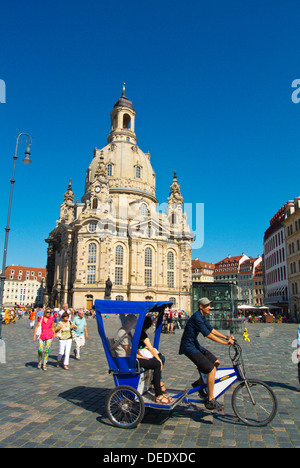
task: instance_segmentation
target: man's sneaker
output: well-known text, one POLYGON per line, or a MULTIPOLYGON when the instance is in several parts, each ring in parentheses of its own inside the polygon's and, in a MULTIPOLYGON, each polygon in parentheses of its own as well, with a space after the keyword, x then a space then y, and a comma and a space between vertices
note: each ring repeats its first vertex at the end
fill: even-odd
POLYGON ((209 410, 225 411, 224 410, 224 405, 221 404, 214 399, 210 400, 207 398, 205 402, 205 408, 209 410))

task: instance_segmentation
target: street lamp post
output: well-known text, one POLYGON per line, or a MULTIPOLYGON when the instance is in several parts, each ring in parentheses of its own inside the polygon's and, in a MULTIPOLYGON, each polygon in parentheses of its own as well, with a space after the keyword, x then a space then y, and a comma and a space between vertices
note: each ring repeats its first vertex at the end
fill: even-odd
POLYGON ((12 203, 13 187, 15 182, 14 178, 15 172, 15 167, 17 158, 17 154, 19 142, 20 137, 25 135, 30 139, 30 143, 27 142, 27 147, 25 153, 25 158, 22 160, 26 166, 31 163, 30 156, 30 146, 32 143, 32 139, 30 135, 26 133, 20 133, 17 137, 15 152, 13 157, 14 161, 13 168, 12 178, 10 181, 11 185, 10 190, 10 194, 8 211, 7 224, 5 230, 6 232, 5 237, 5 241, 3 255, 2 273, 0 277, 0 315, 1 313, 0 322, 0 340, 2 337, 1 333, 2 329, 2 313, 3 303, 4 285, 6 277, 5 276, 6 260, 7 254, 8 238, 10 229, 9 225, 10 223, 11 207, 12 203))

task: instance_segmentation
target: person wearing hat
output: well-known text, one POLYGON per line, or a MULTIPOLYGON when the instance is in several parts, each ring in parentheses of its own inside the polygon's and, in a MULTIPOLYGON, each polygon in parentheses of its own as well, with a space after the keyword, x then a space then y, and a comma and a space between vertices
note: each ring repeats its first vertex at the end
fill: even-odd
MULTIPOLYGON (((206 409, 220 411, 224 410, 224 406, 215 400, 213 396, 214 391, 215 377, 217 367, 220 365, 220 361, 208 350, 201 346, 197 339, 199 333, 215 342, 227 345, 234 343, 233 339, 224 335, 213 328, 205 318, 210 312, 212 301, 205 297, 203 297, 198 302, 199 309, 189 319, 184 330, 181 341, 179 350, 179 354, 185 354, 197 367, 199 372, 207 375, 207 383, 208 395, 206 396, 205 405, 206 409)), ((201 377, 193 383, 193 387, 199 386, 203 384, 201 377)))

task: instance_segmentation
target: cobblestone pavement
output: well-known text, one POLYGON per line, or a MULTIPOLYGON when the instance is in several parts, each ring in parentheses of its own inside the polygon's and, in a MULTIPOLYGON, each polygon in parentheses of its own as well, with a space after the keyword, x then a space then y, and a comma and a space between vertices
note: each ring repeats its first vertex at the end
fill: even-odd
MULTIPOLYGON (((52 342, 47 372, 37 369, 37 342, 32 341, 33 331, 29 329, 29 321, 27 316, 13 324, 2 326, 2 333, 6 346, 6 363, 0 364, 0 447, 62 447, 75 448, 79 447, 184 449, 233 447, 300 448, 300 396, 297 375, 297 366, 291 357, 295 352, 297 324, 247 324, 251 342, 243 342, 241 335, 237 335, 241 344, 248 377, 261 379, 271 386, 278 398, 278 414, 268 426, 261 428, 246 427, 235 418, 231 405, 232 386, 223 397, 225 413, 210 413, 200 404, 178 406, 171 412, 147 409, 143 421, 137 428, 129 430, 119 429, 111 425, 105 413, 105 400, 109 391, 114 385, 112 376, 108 374, 106 360, 94 318, 88 319, 89 339, 82 353, 81 361, 76 361, 71 355, 69 371, 55 367, 58 350, 58 339, 52 342)), ((167 388, 181 390, 197 378, 197 370, 186 357, 177 355, 182 331, 177 329, 175 335, 162 335, 160 350, 167 357, 163 377, 167 388)), ((220 358, 223 366, 231 366, 227 347, 219 345, 201 337, 200 341, 220 358)))

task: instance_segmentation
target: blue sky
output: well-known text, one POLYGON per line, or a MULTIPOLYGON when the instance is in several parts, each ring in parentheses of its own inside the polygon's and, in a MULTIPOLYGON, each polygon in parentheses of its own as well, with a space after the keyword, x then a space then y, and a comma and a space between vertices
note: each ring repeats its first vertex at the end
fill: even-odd
POLYGON ((45 267, 47 245, 44 240, 55 226, 64 193, 71 177, 75 197, 82 198, 86 171, 93 156, 93 149, 105 146, 110 129, 110 111, 122 92, 122 83, 126 81, 126 94, 133 102, 136 113, 136 127, 137 143, 144 152, 150 152, 152 164, 157 176, 157 197, 160 203, 166 202, 175 169, 185 203, 205 203, 204 247, 193 251, 193 256, 208 262, 216 262, 230 254, 255 256, 263 251, 263 235, 276 211, 288 200, 299 195, 300 105, 291 101, 293 79, 300 79, 300 5, 298 1, 258 0, 178 0, 86 1, 17 1, 3 2, 1 7, 0 54, 0 78, 6 83, 6 103, 0 103, 1 172, 0 177, 0 255, 3 249, 9 192, 17 128, 33 137, 31 152, 32 164, 26 167, 21 162, 26 146, 24 141, 19 147, 16 171, 7 263, 45 267))

